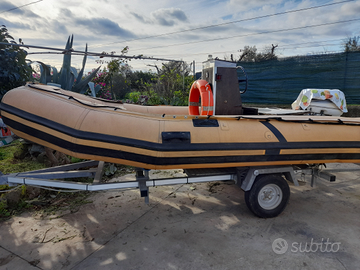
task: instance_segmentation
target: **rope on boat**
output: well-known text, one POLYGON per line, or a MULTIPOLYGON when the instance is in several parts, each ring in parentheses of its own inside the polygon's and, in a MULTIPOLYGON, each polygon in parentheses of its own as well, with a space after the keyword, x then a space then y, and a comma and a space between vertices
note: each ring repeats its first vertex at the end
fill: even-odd
POLYGON ((356 126, 360 126, 360 123, 357 123, 345 122, 341 119, 337 119, 332 122, 328 121, 327 122, 314 120, 315 119, 310 118, 307 120, 288 120, 281 117, 272 117, 264 118, 256 117, 236 116, 237 117, 233 117, 238 120, 242 119, 253 120, 257 120, 268 121, 275 120, 284 122, 295 123, 309 123, 316 124, 335 125, 345 125, 356 126))
MULTIPOLYGON (((28 84, 28 87, 38 90, 63 96, 68 97, 68 99, 71 99, 85 106, 91 107, 94 108, 107 108, 114 109, 115 111, 119 109, 120 110, 125 110, 122 108, 113 106, 103 105, 94 105, 83 102, 80 100, 74 97, 60 92, 56 92, 38 87, 32 84, 28 84)), ((60 89, 61 88, 54 88, 54 90, 60 89)))

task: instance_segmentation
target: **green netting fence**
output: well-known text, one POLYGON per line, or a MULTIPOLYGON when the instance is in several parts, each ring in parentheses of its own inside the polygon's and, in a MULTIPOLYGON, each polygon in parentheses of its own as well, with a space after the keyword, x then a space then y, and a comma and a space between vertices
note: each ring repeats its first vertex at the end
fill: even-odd
POLYGON ((310 88, 329 89, 338 89, 344 92, 346 98, 347 104, 360 104, 360 52, 352 52, 350 53, 344 53, 304 56, 291 57, 282 59, 250 63, 241 62, 240 64, 245 68, 249 81, 247 92, 242 97, 242 103, 279 104, 291 104, 297 97, 302 89, 310 88))

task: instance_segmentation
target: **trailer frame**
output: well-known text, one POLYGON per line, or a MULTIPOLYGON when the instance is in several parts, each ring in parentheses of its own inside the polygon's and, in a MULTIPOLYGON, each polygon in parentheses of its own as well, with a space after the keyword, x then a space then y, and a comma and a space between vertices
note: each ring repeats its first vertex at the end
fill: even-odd
POLYGON ((149 204, 149 188, 151 187, 181 184, 187 184, 220 181, 234 181, 245 193, 245 201, 250 210, 256 215, 264 218, 277 216, 283 211, 288 201, 290 194, 288 183, 299 186, 297 178, 303 178, 307 175, 311 175, 311 185, 312 187, 319 178, 333 182, 337 178, 329 172, 322 169, 321 164, 298 166, 241 167, 233 168, 223 171, 219 169, 203 170, 199 171, 184 170, 188 177, 176 177, 156 179, 150 179, 149 174, 149 170, 138 168, 135 171, 135 181, 126 181, 105 183, 102 180, 105 162, 91 160, 73 164, 63 165, 39 170, 3 175, 0 171, 0 185, 7 185, 11 186, 22 185, 29 185, 39 187, 46 187, 85 191, 97 191, 135 189, 140 189, 140 196, 145 198, 145 203, 149 204), (65 180, 78 177, 88 177, 93 178, 92 183, 84 183, 65 180), (255 182, 257 187, 258 191, 254 191, 255 182), (263 181, 266 185, 262 185, 259 181, 263 181), (263 209, 264 204, 269 209, 263 209))

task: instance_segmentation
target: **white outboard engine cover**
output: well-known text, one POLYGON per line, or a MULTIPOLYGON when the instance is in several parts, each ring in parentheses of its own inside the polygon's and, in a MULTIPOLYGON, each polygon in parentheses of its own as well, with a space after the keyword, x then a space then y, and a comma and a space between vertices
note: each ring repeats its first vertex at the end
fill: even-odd
POLYGON ((341 116, 343 113, 332 101, 328 100, 320 100, 312 99, 310 105, 304 110, 310 111, 315 114, 323 115, 336 116, 341 116))

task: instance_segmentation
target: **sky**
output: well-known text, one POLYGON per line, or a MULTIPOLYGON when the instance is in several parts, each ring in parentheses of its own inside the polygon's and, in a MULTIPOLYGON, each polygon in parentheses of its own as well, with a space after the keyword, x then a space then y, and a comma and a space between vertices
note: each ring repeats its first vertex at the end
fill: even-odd
MULTIPOLYGON (((5 25, 17 42, 20 37, 25 44, 63 49, 69 36, 74 35, 74 50, 83 51, 87 43, 89 52, 114 52, 119 55, 125 46, 129 47, 128 56, 139 55, 151 57, 182 60, 189 64, 195 61, 196 72, 201 71, 202 63, 210 56, 229 59, 231 54, 236 58, 240 55, 244 46, 256 46, 259 52, 263 52, 272 45, 277 46, 275 53, 280 57, 341 52, 345 41, 354 36, 360 36, 360 1, 338 0, 295 0, 291 1, 277 0, 158 0, 154 1, 136 0, 22 0, 1 0, 0 9, 0 25, 5 25)), ((48 50, 31 49, 26 49, 29 54, 27 58, 33 61, 41 61, 61 69, 62 54, 47 54, 48 50)), ((132 59, 129 63, 134 70, 154 70, 154 65, 161 66, 161 61, 132 59)), ((101 64, 96 57, 88 57, 86 67, 87 71, 101 64)), ((72 56, 72 67, 81 68, 82 56, 72 56)))

